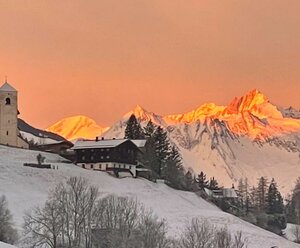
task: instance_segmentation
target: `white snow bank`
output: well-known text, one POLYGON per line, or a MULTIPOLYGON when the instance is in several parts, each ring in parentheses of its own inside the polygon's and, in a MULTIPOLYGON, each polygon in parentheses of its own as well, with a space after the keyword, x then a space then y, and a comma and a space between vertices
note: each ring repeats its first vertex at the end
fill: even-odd
POLYGON ((4 243, 0 241, 0 248, 16 248, 16 246, 14 246, 4 243))

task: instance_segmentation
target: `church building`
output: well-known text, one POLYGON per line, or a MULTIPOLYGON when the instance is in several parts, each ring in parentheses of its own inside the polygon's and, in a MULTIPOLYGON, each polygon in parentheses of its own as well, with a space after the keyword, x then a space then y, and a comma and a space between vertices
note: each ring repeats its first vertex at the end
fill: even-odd
POLYGON ((18 91, 14 88, 6 81, 0 88, 0 144, 14 147, 18 147, 28 149, 29 147, 28 143, 22 139, 20 133, 18 129, 18 113, 19 115, 18 106, 18 91))

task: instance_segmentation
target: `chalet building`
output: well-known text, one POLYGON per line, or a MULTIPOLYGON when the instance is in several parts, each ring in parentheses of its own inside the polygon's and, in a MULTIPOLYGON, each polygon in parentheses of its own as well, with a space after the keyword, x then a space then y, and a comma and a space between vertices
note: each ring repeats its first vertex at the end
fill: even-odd
POLYGON ((146 141, 142 140, 116 139, 97 139, 92 141, 89 140, 77 141, 72 149, 75 150, 76 164, 81 167, 87 169, 102 171, 106 171, 113 172, 118 177, 120 172, 125 172, 129 173, 134 177, 136 177, 139 171, 145 171, 142 165, 138 160, 139 155, 142 153, 141 147, 145 146, 146 141))

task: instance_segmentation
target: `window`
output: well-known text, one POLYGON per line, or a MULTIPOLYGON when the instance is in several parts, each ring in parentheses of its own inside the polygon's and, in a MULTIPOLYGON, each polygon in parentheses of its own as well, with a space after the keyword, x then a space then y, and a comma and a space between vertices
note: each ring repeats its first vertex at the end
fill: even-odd
POLYGON ((107 159, 111 158, 109 157, 111 156, 106 156, 107 159))
POLYGON ((82 164, 82 168, 85 168, 85 164, 82 164))
POLYGON ((5 100, 5 105, 11 105, 11 100, 8 96, 5 100))
POLYGON ((93 163, 92 165, 91 163, 91 169, 95 168, 94 167, 93 163))
POLYGON ((91 160, 94 160, 94 156, 91 156, 91 160))
POLYGON ((82 156, 82 160, 84 161, 85 160, 85 156, 82 156))
POLYGON ((8 130, 6 133, 7 137, 9 134, 8 130))
POLYGON ((101 156, 101 160, 102 159, 105 157, 101 156))

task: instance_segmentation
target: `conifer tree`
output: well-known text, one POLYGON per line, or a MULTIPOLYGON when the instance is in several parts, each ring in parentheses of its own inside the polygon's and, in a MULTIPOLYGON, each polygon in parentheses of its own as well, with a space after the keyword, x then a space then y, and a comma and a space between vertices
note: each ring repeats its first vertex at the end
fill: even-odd
POLYGON ((144 137, 143 129, 142 129, 140 124, 137 120, 134 114, 132 114, 129 119, 128 118, 127 125, 125 131, 125 138, 128 139, 143 139, 144 137))
POLYGON ((198 186, 201 190, 204 190, 204 188, 208 188, 209 186, 209 182, 210 181, 206 180, 206 175, 202 170, 196 179, 196 182, 198 186))
POLYGON ((209 189, 211 190, 215 190, 219 189, 218 183, 216 179, 213 177, 210 179, 209 185, 209 189))
POLYGON ((166 165, 166 163, 169 157, 170 151, 170 144, 167 135, 166 131, 165 131, 160 127, 161 126, 157 127, 154 134, 155 142, 155 148, 156 154, 158 161, 157 169, 157 173, 160 177, 162 175, 162 171, 166 165))
POLYGON ((273 178, 269 186, 267 197, 268 209, 267 208, 268 213, 273 214, 277 213, 279 214, 283 213, 284 208, 283 199, 279 191, 278 190, 277 185, 274 179, 275 178, 273 178))
POLYGON ((162 172, 162 177, 167 180, 171 187, 178 189, 185 189, 184 184, 184 169, 182 163, 182 159, 178 151, 175 146, 173 146, 170 153, 169 157, 164 168, 162 172))
POLYGON ((239 181, 238 186, 238 190, 240 197, 241 197, 243 206, 245 206, 247 212, 249 211, 250 199, 251 198, 250 195, 249 189, 248 180, 247 178, 243 179, 241 178, 239 181))
POLYGON ((152 121, 150 120, 147 124, 145 128, 144 126, 144 135, 146 139, 148 139, 152 137, 153 137, 156 128, 152 121))
POLYGON ((257 207, 258 211, 262 211, 262 212, 266 210, 267 201, 268 183, 267 178, 263 177, 262 176, 259 180, 257 190, 256 188, 257 200, 257 207))
POLYGON ((296 182, 294 189, 293 189, 291 197, 288 202, 287 208, 287 212, 288 222, 296 224, 300 224, 300 177, 299 177, 296 182))
POLYGON ((192 191, 194 187, 194 180, 193 175, 191 171, 187 171, 187 172, 184 177, 185 178, 184 182, 185 180, 185 189, 189 191, 192 191))

